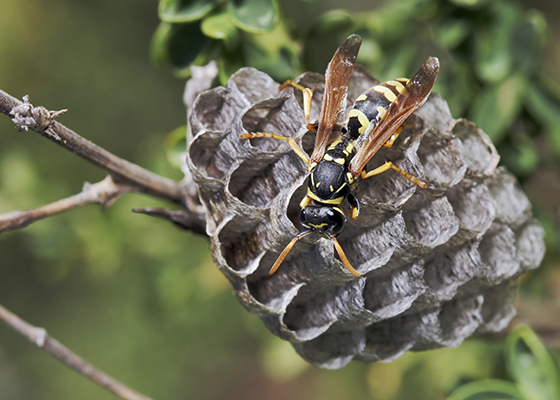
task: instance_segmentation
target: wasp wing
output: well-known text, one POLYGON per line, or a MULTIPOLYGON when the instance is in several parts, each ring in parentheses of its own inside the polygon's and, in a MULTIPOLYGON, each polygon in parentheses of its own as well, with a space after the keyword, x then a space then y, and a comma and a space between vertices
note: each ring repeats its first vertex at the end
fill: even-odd
POLYGON ((362 41, 360 36, 354 34, 345 39, 338 48, 328 65, 325 75, 325 88, 315 143, 313 152, 311 158, 311 162, 316 162, 320 161, 324 154, 333 128, 339 117, 345 110, 347 90, 348 83, 353 70, 354 64, 362 41))
POLYGON ((385 115, 377 125, 370 124, 366 130, 357 140, 357 153, 352 159, 349 165, 349 170, 354 176, 359 177, 368 162, 377 152, 383 145, 414 111, 425 102, 431 92, 439 71, 439 60, 435 57, 429 57, 413 77, 409 80, 404 89, 390 105, 385 115))

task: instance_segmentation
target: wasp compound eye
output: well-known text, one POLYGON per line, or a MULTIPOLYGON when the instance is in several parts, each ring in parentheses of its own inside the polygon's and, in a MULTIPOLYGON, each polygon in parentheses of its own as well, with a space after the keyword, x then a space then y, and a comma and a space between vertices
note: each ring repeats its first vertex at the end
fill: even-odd
MULTIPOLYGON (((306 235, 293 246, 274 275, 269 275, 270 267, 297 234, 298 204, 308 191, 309 166, 293 147, 309 149, 305 114, 297 87, 289 87, 279 93, 277 83, 263 73, 247 67, 234 74, 227 85, 200 94, 194 104, 190 120, 193 137, 188 149, 188 164, 203 206, 215 263, 231 283, 237 297, 249 311, 260 317, 271 332, 291 342, 300 355, 313 364, 327 368, 339 368, 353 360, 368 362, 394 360, 410 350, 418 351, 457 345, 472 334, 501 331, 515 315, 514 300, 516 277, 539 266, 544 253, 543 230, 531 215, 531 206, 512 174, 497 165, 499 157, 488 136, 469 121, 453 119, 446 102, 435 93, 410 116, 391 149, 382 148, 367 164, 371 172, 383 164, 388 153, 394 166, 427 182, 426 189, 391 170, 358 181, 352 190, 359 202, 359 218, 349 220, 336 240, 306 235), (267 137, 245 140, 238 138, 241 132, 270 132, 293 140, 283 141, 267 137), (349 273, 343 255, 360 274, 349 273)), ((379 83, 360 70, 354 69, 348 92, 349 105, 360 95, 379 83)), ((317 75, 306 73, 294 80, 306 89, 315 87, 313 104, 321 104, 324 82, 317 75)), ((334 205, 350 216, 352 205, 345 201, 334 205)), ((337 211, 326 219, 331 226, 338 226, 337 211)), ((333 185, 333 198, 340 187, 333 185)), ((317 206, 312 198, 306 206, 317 206)))

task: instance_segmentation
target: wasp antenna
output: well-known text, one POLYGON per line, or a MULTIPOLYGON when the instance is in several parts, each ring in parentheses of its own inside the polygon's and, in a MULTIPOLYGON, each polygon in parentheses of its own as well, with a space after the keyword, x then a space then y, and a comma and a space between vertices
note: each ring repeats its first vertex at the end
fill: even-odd
POLYGON ((336 250, 343 264, 347 269, 352 274, 357 277, 361 277, 361 274, 360 274, 353 268, 345 254, 341 246, 336 238, 333 234, 330 234, 329 236, 331 240, 334 244, 336 250))
POLYGON ((274 274, 293 247, 298 240, 304 237, 313 232, 312 230, 308 230, 300 233, 292 239, 288 245, 287 245, 279 256, 269 272, 269 276, 270 275, 274 274))

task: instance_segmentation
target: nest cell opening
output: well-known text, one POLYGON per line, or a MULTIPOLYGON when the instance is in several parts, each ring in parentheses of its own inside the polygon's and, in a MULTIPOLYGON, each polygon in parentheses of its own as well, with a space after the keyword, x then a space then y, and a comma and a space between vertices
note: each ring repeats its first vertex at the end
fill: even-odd
POLYGON ((221 230, 218 236, 220 250, 229 267, 236 271, 246 271, 254 262, 258 262, 263 255, 262 242, 259 221, 250 221, 241 217, 236 217, 228 222, 221 230))
POLYGON ((466 185, 456 186, 449 190, 447 197, 461 223, 468 229, 478 232, 483 233, 487 231, 495 217, 496 212, 494 202, 487 187, 484 185, 473 182, 470 186, 466 185))
POLYGON ((240 108, 231 96, 227 89, 220 87, 200 94, 193 106, 193 113, 201 124, 205 126, 207 130, 220 131, 224 132, 228 131, 233 120, 239 114, 240 108))
POLYGON ((479 251, 482 261, 490 267, 488 271, 489 276, 486 277, 487 280, 495 284, 513 276, 520 270, 520 262, 516 256, 515 236, 513 231, 508 227, 504 225, 494 224, 491 232, 484 236, 479 246, 479 251))
POLYGON ((411 206, 407 203, 403 208, 403 216, 408 232, 419 242, 426 246, 435 247, 447 242, 459 229, 459 222, 455 214, 451 205, 445 197, 441 197, 432 201, 426 202, 424 204, 416 203, 411 206))
POLYGON ((483 321, 482 314, 482 307, 484 300, 482 295, 478 295, 471 298, 463 298, 458 301, 456 300, 445 303, 439 315, 439 319, 441 330, 441 338, 443 342, 440 344, 452 347, 457 346, 466 338, 472 335, 478 328, 483 321))
POLYGON ((244 203, 250 205, 263 209, 269 207, 272 201, 279 194, 279 189, 274 171, 276 165, 272 164, 267 165, 257 160, 245 160, 233 173, 230 180, 229 187, 230 193, 244 203))
POLYGON ((229 152, 221 150, 221 145, 223 141, 222 135, 218 134, 214 135, 204 135, 196 137, 189 149, 189 156, 192 162, 197 168, 197 169, 208 177, 219 179, 223 179, 230 167, 233 161, 233 159, 229 153, 229 152))
POLYGON ((466 171, 466 166, 460 140, 447 136, 443 136, 440 132, 430 129, 423 136, 421 144, 418 149, 417 154, 424 168, 426 176, 430 179, 452 186, 459 182, 463 177, 466 171))
POLYGON ((425 265, 424 279, 429 288, 442 300, 449 300, 454 297, 459 287, 470 281, 475 276, 476 276, 482 262, 479 254, 477 250, 478 244, 477 240, 462 244, 457 247, 447 248, 449 247, 439 248, 430 254, 430 258, 425 265))
POLYGON ((363 295, 365 303, 365 308, 369 310, 377 316, 383 319, 387 319, 398 315, 409 309, 416 299, 425 292, 426 287, 423 283, 423 263, 414 263, 398 270, 392 270, 391 273, 379 277, 369 276, 366 282, 363 295))

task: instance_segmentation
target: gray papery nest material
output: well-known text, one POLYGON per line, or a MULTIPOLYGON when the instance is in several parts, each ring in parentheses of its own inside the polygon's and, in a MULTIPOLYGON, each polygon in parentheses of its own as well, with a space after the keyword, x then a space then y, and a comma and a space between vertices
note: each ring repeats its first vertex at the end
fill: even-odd
MULTIPOLYGON (((360 203, 362 212, 356 221, 349 219, 339 240, 352 265, 364 276, 356 278, 341 263, 331 241, 312 234, 298 242, 274 276, 267 273, 281 251, 299 231, 299 203, 306 192, 307 166, 285 142, 266 138, 240 141, 238 133, 261 131, 294 137, 309 154, 312 150, 314 133, 306 130, 300 92, 291 88, 278 92, 278 84, 262 72, 247 67, 237 72, 227 85, 201 93, 194 104, 190 121, 193 135, 187 154, 187 164, 199 189, 215 263, 230 282, 239 301, 252 313, 258 315, 273 333, 291 342, 300 355, 309 362, 325 368, 340 368, 354 359, 368 362, 394 360, 410 350, 415 351, 458 345, 471 334, 503 330, 514 315, 514 282, 519 275, 540 265, 544 252, 543 230, 532 216, 530 204, 511 173, 497 165, 499 157, 488 136, 469 121, 453 119, 445 101, 436 93, 406 121, 408 125, 392 148, 384 148, 371 160, 369 170, 387 160, 429 183, 424 190, 392 170, 360 182, 354 192, 360 203)), ((315 87, 311 121, 318 118, 325 78, 315 73, 305 73, 296 80, 306 87, 315 87)), ((348 103, 377 82, 358 66, 349 82, 348 103)))

